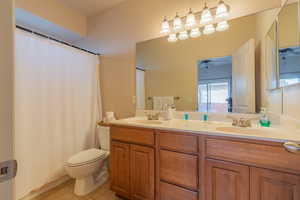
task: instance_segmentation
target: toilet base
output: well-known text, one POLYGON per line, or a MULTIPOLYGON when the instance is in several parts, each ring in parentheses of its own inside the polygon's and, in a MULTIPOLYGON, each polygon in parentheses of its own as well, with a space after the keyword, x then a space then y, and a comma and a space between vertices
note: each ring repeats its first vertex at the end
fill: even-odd
POLYGON ((88 194, 96 189, 105 183, 108 179, 108 170, 105 170, 101 172, 100 173, 96 178, 95 175, 92 175, 84 178, 80 178, 76 179, 74 190, 75 195, 80 196, 84 196, 88 194))

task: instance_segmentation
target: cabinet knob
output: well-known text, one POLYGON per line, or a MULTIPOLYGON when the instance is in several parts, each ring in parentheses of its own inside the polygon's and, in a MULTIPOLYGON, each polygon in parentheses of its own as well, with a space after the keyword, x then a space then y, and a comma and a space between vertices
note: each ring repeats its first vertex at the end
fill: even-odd
POLYGON ((283 145, 287 151, 298 154, 300 154, 300 145, 296 143, 292 142, 287 142, 283 144, 283 145))

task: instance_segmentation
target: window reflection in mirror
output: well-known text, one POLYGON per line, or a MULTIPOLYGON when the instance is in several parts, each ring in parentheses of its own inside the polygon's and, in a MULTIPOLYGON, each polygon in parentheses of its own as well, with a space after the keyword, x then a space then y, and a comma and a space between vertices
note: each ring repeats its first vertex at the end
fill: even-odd
POLYGON ((286 5, 283 8, 278 16, 278 34, 279 42, 278 40, 279 46, 279 83, 280 87, 283 87, 289 85, 300 83, 300 53, 299 40, 298 17, 298 1, 288 1, 286 5))
POLYGON ((232 112, 232 98, 231 94, 232 70, 232 56, 226 56, 228 57, 206 59, 198 62, 198 111, 203 112, 217 112, 221 113, 228 112, 232 112))

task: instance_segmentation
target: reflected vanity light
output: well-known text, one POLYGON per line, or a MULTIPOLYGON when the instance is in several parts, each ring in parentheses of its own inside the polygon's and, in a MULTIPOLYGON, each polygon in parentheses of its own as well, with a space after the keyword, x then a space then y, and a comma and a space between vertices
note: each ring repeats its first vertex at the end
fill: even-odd
POLYGON ((230 7, 228 5, 227 6, 223 0, 221 0, 218 5, 217 7, 216 14, 216 19, 223 19, 229 17, 229 11, 230 7))
POLYGON ((168 38, 168 42, 173 42, 171 43, 177 42, 178 38, 177 40, 177 35, 175 33, 171 33, 168 38))
POLYGON ((179 31, 183 29, 183 26, 182 21, 178 14, 179 13, 177 13, 173 21, 173 31, 179 31))
POLYGON ((200 36, 201 36, 201 32, 200 32, 199 28, 195 28, 191 30, 190 35, 191 38, 196 38, 200 36))
POLYGON ((213 17, 209 8, 208 8, 206 3, 205 2, 205 6, 201 14, 201 17, 200 24, 205 25, 203 24, 207 24, 213 22, 213 17))
POLYGON ((196 20, 196 18, 191 9, 190 9, 188 14, 186 18, 186 22, 185 27, 188 29, 195 27, 197 25, 196 20))
POLYGON ((189 36, 187 32, 188 31, 182 31, 181 33, 180 31, 178 38, 181 40, 185 40, 189 38, 189 36))
POLYGON ((213 34, 215 32, 215 28, 213 24, 208 24, 210 25, 206 25, 203 31, 203 34, 208 35, 213 34))
POLYGON ((170 33, 170 26, 168 21, 166 17, 165 17, 161 25, 161 32, 162 34, 166 34, 170 33))
POLYGON ((219 32, 221 32, 227 30, 229 27, 229 25, 227 21, 222 21, 218 23, 217 26, 216 30, 219 32))

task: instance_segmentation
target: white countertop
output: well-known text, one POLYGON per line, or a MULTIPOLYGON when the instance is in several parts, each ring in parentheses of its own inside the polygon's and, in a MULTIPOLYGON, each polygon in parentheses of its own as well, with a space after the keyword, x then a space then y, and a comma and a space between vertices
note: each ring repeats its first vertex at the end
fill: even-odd
POLYGON ((290 129, 278 126, 265 127, 261 127, 255 124, 252 125, 252 127, 248 128, 232 127, 231 123, 225 122, 219 122, 213 121, 205 122, 198 120, 188 120, 174 119, 166 121, 161 120, 156 124, 152 124, 142 123, 147 118, 143 117, 135 117, 119 120, 115 120, 109 123, 113 125, 121 125, 135 127, 148 128, 162 130, 176 131, 180 131, 189 132, 197 134, 202 134, 214 136, 227 136, 239 138, 253 139, 269 141, 280 142, 292 141, 300 143, 300 130, 296 129, 290 129))

